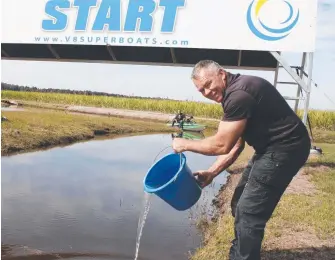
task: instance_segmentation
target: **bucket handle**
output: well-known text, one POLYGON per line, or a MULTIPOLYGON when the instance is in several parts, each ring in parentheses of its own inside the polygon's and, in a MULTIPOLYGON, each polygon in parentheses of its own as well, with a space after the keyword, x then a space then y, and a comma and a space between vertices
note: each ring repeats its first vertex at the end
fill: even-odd
MULTIPOLYGON (((161 150, 156 156, 153 162, 154 164, 159 154, 161 154, 161 152, 162 152, 168 148, 173 147, 170 145, 166 147, 161 150)), ((180 168, 182 165, 182 153, 178 153, 180 154, 180 168)), ((177 176, 178 175, 176 175, 173 180, 174 182, 176 180, 177 176)))
POLYGON ((172 147, 171 148, 173 147, 170 145, 166 147, 161 150, 156 156, 153 162, 154 164, 157 158, 161 153, 162 152, 168 148, 172 147))

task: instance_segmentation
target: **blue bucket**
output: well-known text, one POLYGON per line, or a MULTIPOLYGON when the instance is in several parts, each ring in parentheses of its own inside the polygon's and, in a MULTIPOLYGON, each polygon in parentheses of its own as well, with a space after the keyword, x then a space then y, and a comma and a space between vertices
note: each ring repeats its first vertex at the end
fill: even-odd
POLYGON ((189 209, 199 200, 202 191, 186 162, 186 158, 184 154, 171 153, 163 157, 152 166, 147 173, 143 181, 144 189, 147 193, 153 193, 155 194, 174 208, 180 211, 189 209))

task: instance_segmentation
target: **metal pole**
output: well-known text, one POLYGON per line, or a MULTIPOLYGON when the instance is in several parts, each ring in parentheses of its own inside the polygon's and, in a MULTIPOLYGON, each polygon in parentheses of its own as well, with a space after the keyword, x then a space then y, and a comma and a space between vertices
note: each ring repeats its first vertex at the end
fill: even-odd
POLYGON ((311 53, 308 53, 308 70, 307 87, 306 97, 305 100, 304 109, 303 120, 302 118, 303 123, 307 126, 307 118, 309 105, 311 89, 312 76, 313 64, 313 52, 309 52, 311 53))
POLYGON ((279 69, 279 61, 277 67, 277 69, 276 67, 274 78, 274 87, 277 88, 278 77, 279 69))
MULTIPOLYGON (((300 70, 301 68, 300 73, 300 78, 303 79, 304 73, 303 75, 304 68, 305 70, 306 56, 306 52, 304 52, 303 55, 300 70)), ((297 113, 299 103, 299 99, 298 98, 295 102, 294 112, 295 111, 297 113)), ((297 97, 299 98, 300 96, 301 88, 299 84, 298 86, 297 93, 297 97)))
MULTIPOLYGON (((280 64, 278 60, 277 61, 277 66, 275 71, 274 80, 274 87, 277 88, 278 77, 279 71, 279 66, 280 64)), ((281 54, 281 52, 277 52, 279 53, 280 56, 281 54)))

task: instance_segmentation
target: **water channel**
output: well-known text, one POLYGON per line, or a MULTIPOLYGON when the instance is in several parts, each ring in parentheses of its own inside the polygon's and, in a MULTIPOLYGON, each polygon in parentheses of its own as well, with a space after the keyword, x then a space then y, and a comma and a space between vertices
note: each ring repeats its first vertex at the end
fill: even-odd
MULTIPOLYGON (((143 208, 144 195, 142 181, 157 154, 165 147, 171 144, 171 135, 164 134, 136 136, 107 140, 90 141, 47 150, 10 156, 2 158, 2 259, 78 259, 134 259, 138 220, 143 208)), ((151 196, 151 207, 143 231, 138 259, 157 260, 188 259, 188 252, 193 252, 200 244, 201 238, 194 223, 204 208, 208 210, 212 199, 220 187, 226 180, 226 174, 221 174, 210 187, 205 188, 199 202, 190 210, 182 212, 177 211, 155 196, 151 196)), ((216 158, 187 152, 187 163, 193 171, 207 169, 216 158)), ((161 153, 158 158, 173 151, 168 149, 161 153)))

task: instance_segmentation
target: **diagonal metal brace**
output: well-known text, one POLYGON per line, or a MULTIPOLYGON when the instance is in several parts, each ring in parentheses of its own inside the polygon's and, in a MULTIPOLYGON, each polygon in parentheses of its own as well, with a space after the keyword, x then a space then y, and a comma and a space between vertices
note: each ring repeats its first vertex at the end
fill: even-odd
POLYGON ((53 47, 49 44, 47 44, 47 47, 56 59, 60 59, 60 56, 59 55, 53 47))
POLYGON ((8 53, 2 48, 1 49, 1 54, 2 54, 6 57, 10 57, 8 53))
POLYGON ((174 49, 172 48, 170 48, 170 51, 173 63, 177 63, 176 55, 174 49))
POLYGON ((270 51, 270 52, 274 57, 283 67, 291 76, 299 85, 306 93, 309 93, 310 91, 310 89, 309 91, 306 84, 294 71, 285 61, 278 52, 274 51, 270 51))

